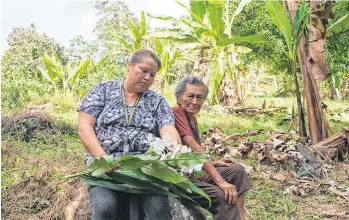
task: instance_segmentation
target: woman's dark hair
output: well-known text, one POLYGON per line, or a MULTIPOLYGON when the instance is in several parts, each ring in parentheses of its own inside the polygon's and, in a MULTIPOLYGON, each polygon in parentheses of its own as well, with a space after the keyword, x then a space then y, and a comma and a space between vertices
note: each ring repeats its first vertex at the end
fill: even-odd
POLYGON ((205 99, 207 98, 208 94, 209 91, 207 86, 204 83, 200 77, 196 76, 187 76, 183 78, 178 82, 178 83, 175 89, 175 93, 177 97, 177 98, 183 94, 187 84, 195 85, 199 85, 204 87, 205 89, 205 93, 204 95, 205 99))
POLYGON ((138 50, 131 56, 130 61, 131 63, 135 64, 140 62, 142 58, 146 57, 150 57, 156 62, 158 66, 158 70, 162 69, 161 68, 161 62, 157 55, 152 51, 147 49, 141 49, 139 50, 138 50))

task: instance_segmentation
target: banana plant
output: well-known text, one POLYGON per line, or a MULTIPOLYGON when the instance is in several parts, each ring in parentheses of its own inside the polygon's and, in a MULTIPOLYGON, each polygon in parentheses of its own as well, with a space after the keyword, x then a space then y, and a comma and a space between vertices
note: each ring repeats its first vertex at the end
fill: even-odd
POLYGON ((209 98, 212 102, 219 92, 222 81, 226 74, 229 74, 226 76, 232 76, 233 81, 236 83, 236 87, 240 87, 239 82, 233 79, 238 78, 235 71, 226 64, 232 62, 232 58, 231 54, 236 54, 237 51, 249 51, 249 48, 234 45, 244 42, 255 43, 270 43, 267 39, 260 35, 244 36, 239 36, 231 34, 231 29, 235 17, 241 13, 245 5, 252 1, 250 0, 245 0, 241 1, 237 9, 234 13, 230 13, 230 2, 222 0, 189 0, 190 7, 189 8, 180 2, 176 1, 180 6, 187 10, 191 18, 187 18, 185 17, 178 19, 168 16, 150 16, 157 19, 172 21, 175 25, 173 28, 165 31, 156 31, 149 33, 150 36, 162 39, 168 39, 186 43, 200 43, 203 48, 209 48, 211 54, 213 54, 211 68, 211 72, 209 82, 209 87, 210 91, 209 98))
POLYGON ((90 66, 91 60, 90 58, 86 58, 83 60, 79 60, 76 64, 68 63, 65 67, 56 54, 53 51, 51 56, 46 53, 43 55, 43 59, 45 67, 45 69, 40 67, 40 71, 43 77, 53 84, 56 94, 58 94, 60 85, 63 85, 63 89, 65 92, 74 90, 78 82, 84 75, 87 71, 89 66, 90 66))
POLYGON ((107 41, 107 43, 116 44, 121 43, 121 44, 124 48, 124 50, 130 54, 132 54, 136 51, 142 48, 143 48, 143 43, 144 37, 146 34, 148 27, 148 25, 146 21, 145 13, 143 10, 141 13, 141 19, 138 27, 133 20, 129 19, 128 22, 132 34, 131 37, 131 41, 128 41, 128 40, 118 36, 117 34, 112 34, 115 39, 115 41, 107 41))
POLYGON ((297 51, 299 43, 301 38, 304 34, 304 29, 308 23, 310 6, 308 2, 302 2, 299 6, 293 21, 293 23, 290 19, 287 13, 283 8, 279 1, 269 0, 265 0, 265 7, 270 16, 272 21, 278 28, 284 37, 287 47, 286 55, 290 60, 292 65, 292 69, 294 81, 296 88, 296 94, 298 111, 299 119, 299 128, 301 136, 306 136, 304 111, 302 105, 300 92, 298 80, 296 71, 297 59, 297 51))
POLYGON ((175 74, 170 72, 173 65, 176 61, 180 59, 184 59, 183 55, 180 50, 180 49, 175 47, 173 48, 168 40, 164 40, 154 39, 155 46, 155 50, 157 54, 161 60, 161 68, 158 72, 157 75, 157 81, 158 79, 160 89, 162 94, 164 94, 164 89, 169 87, 168 86, 168 78, 171 77, 176 77, 176 75, 175 74))
POLYGON ((60 60, 57 55, 53 52, 51 57, 46 53, 44 54, 42 58, 46 69, 39 67, 39 69, 42 75, 45 79, 53 84, 55 91, 55 92, 57 95, 59 90, 58 87, 60 82, 63 76, 63 67, 60 60))

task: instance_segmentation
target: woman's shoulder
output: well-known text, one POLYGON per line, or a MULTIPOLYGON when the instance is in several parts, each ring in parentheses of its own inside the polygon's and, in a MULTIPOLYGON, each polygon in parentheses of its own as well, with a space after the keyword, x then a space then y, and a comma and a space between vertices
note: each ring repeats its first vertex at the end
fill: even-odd
POLYGON ((152 90, 147 90, 145 93, 146 97, 152 99, 161 101, 159 100, 166 100, 166 98, 162 95, 152 90))
POLYGON ((102 81, 96 84, 95 87, 103 88, 107 90, 114 89, 116 89, 120 87, 120 85, 121 81, 119 80, 109 80, 105 81, 102 81))
POLYGON ((185 114, 184 110, 179 106, 175 106, 171 108, 173 112, 175 115, 176 116, 184 116, 185 114))

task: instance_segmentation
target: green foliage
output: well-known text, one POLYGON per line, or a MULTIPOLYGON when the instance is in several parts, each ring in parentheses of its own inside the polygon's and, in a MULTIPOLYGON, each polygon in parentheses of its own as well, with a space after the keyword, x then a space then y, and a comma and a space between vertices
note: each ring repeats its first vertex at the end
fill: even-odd
POLYGON ((208 0, 207 3, 207 11, 210 22, 211 28, 215 31, 216 35, 215 34, 216 40, 218 40, 222 39, 224 31, 225 31, 225 23, 223 20, 223 12, 226 2, 222 0, 217 1, 215 0, 211 0, 213 1, 208 0))
POLYGON ((200 164, 208 160, 206 156, 198 153, 184 153, 182 154, 178 154, 173 158, 160 161, 151 156, 141 156, 137 157, 130 155, 120 157, 117 161, 113 161, 112 155, 94 159, 91 165, 91 170, 81 174, 77 174, 67 177, 74 177, 78 176, 87 183, 91 185, 101 186, 119 191, 128 193, 145 194, 154 193, 184 198, 196 203, 185 194, 187 194, 195 192, 204 197, 210 202, 211 202, 210 198, 204 191, 197 187, 188 179, 180 174, 174 169, 166 164, 167 163, 174 166, 183 165, 189 165, 200 164), (113 168, 117 169, 114 171, 109 171, 113 168))
POLYGON ((68 63, 64 66, 56 54, 53 51, 51 56, 45 53, 43 57, 44 64, 46 69, 40 68, 42 74, 44 78, 51 82, 54 86, 57 94, 59 90, 58 86, 63 84, 63 90, 71 92, 74 91, 77 83, 84 75, 86 73, 91 62, 91 59, 89 58, 79 61, 78 60, 76 64, 68 63))
POLYGON ((238 36, 234 36, 230 38, 227 38, 220 40, 216 43, 218 47, 219 46, 225 46, 231 44, 238 44, 243 42, 254 43, 261 43, 270 44, 270 41, 263 37, 264 36, 258 35, 252 35, 248 36, 244 36, 246 37, 238 36))
POLYGON ((167 158, 163 161, 167 164, 171 166, 189 166, 198 164, 206 162, 207 160, 208 159, 206 155, 199 153, 179 153, 181 154, 176 154, 174 158, 172 158, 169 156, 171 158, 167 158))
MULTIPOLYGON (((231 53, 235 54, 234 45, 231 44, 242 42, 264 43, 269 42, 262 36, 255 35, 243 37, 239 36, 233 36, 231 32, 231 27, 234 17, 229 12, 231 3, 228 1, 204 1, 200 2, 194 1, 190 1, 190 9, 185 6, 181 3, 177 1, 177 3, 188 11, 192 19, 191 21, 185 18, 177 19, 167 16, 161 16, 153 17, 164 20, 172 20, 175 26, 171 30, 151 33, 153 37, 165 39, 175 40, 179 42, 190 43, 195 42, 200 44, 202 49, 209 49, 212 56, 212 60, 224 59, 228 62, 233 62, 231 59, 231 53), (209 22, 204 21, 205 13, 208 16, 209 22), (222 57, 220 51, 224 51, 223 56, 222 57), (203 9, 206 4, 206 13, 203 9)), ((222 66, 225 68, 217 68, 220 66, 213 62, 211 67, 215 69, 215 73, 210 75, 210 100, 213 100, 217 95, 223 79, 227 72, 228 76, 236 74, 235 72, 231 72, 233 68, 228 68, 228 65, 222 66)), ((243 8, 249 1, 242 1, 239 5, 235 15, 239 15, 243 8)), ((244 50, 245 53, 248 50, 244 50)))
POLYGON ((209 84, 209 94, 208 96, 210 100, 213 100, 215 96, 217 89, 218 88, 219 88, 221 82, 224 76, 223 74, 225 69, 225 67, 227 64, 226 58, 224 56, 224 52, 223 50, 219 52, 219 56, 215 56, 215 58, 213 62, 213 68, 212 66, 209 84))
POLYGON ((285 54, 287 49, 286 45, 280 32, 271 20, 271 18, 268 14, 264 5, 264 2, 260 1, 253 1, 244 7, 244 12, 234 19, 232 27, 232 33, 238 33, 243 36, 259 34, 264 36, 271 44, 254 44, 243 42, 239 44, 252 49, 253 53, 240 54, 240 58, 250 70, 254 63, 259 66, 264 66, 269 74, 282 75, 286 69, 286 74, 290 72, 289 58, 285 54))
POLYGON ((65 55, 65 50, 51 38, 43 34, 38 33, 33 23, 29 28, 14 28, 8 38, 9 48, 2 57, 2 108, 7 109, 20 107, 29 102, 36 100, 40 97, 49 95, 52 90, 50 87, 45 86, 45 80, 40 73, 40 69, 44 67, 42 56, 46 53, 51 53, 53 50, 64 64, 68 61, 65 55))
MULTIPOLYGON (((338 89, 345 90, 344 85, 349 76, 349 43, 348 45, 349 39, 348 30, 338 28, 338 31, 332 31, 327 42, 325 46, 326 59, 330 66, 332 75, 337 79, 336 82, 340 81, 340 85, 339 85, 338 89)), ((337 1, 333 8, 334 19, 331 19, 329 25, 330 27, 335 23, 341 19, 345 18, 349 10, 349 1, 337 1)), ((328 81, 328 85, 333 80, 329 78, 328 81)))
POLYGON ((267 0, 266 2, 265 0, 265 6, 267 11, 271 17, 272 22, 275 24, 283 35, 285 39, 288 49, 288 56, 292 59, 294 60, 294 57, 292 53, 293 49, 292 44, 293 44, 292 37, 292 31, 290 22, 287 14, 284 10, 280 2, 278 1, 267 0))
POLYGON ((337 33, 348 28, 349 28, 349 14, 347 14, 345 15, 329 27, 327 30, 329 33, 337 33))

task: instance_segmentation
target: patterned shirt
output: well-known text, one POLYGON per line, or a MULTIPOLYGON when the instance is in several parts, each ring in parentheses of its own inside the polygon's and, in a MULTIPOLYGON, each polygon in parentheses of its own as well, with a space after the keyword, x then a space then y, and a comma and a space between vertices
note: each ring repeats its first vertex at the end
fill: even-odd
MULTIPOLYGON (((132 108, 135 108, 131 122, 128 127, 126 123, 125 110, 121 91, 122 81, 108 81, 100 83, 93 87, 83 99, 79 106, 78 111, 84 112, 96 118, 96 123, 94 129, 99 142, 108 155, 113 155, 116 160, 120 156, 130 154, 134 155, 146 152, 149 148, 149 141, 153 141, 155 137, 159 137, 159 130, 166 125, 175 125, 174 116, 165 98, 156 92, 149 90, 145 91, 137 104, 132 108)), ((90 156, 88 164, 92 161, 90 156)))

